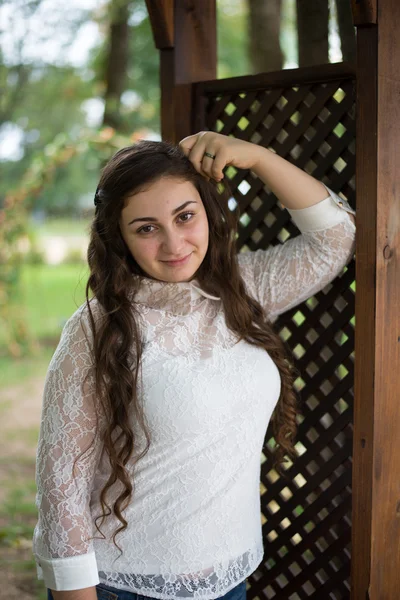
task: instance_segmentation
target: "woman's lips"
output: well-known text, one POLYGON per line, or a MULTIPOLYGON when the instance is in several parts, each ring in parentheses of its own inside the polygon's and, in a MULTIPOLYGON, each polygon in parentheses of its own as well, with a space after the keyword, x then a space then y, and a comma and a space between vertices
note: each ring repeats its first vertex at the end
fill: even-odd
POLYGON ((187 263, 192 253, 190 253, 190 254, 183 258, 183 259, 176 261, 163 261, 166 265, 176 267, 181 266, 187 263))

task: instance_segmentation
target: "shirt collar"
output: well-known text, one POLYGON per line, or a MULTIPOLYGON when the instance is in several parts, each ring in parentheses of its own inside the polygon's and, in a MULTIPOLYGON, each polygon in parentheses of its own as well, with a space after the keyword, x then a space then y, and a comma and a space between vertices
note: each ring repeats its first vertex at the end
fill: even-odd
POLYGON ((220 298, 212 295, 202 290, 197 279, 187 282, 166 282, 152 279, 145 277, 134 275, 139 281, 139 289, 133 297, 133 301, 138 304, 152 309, 164 311, 179 316, 183 316, 193 312, 207 299, 220 302, 220 298))

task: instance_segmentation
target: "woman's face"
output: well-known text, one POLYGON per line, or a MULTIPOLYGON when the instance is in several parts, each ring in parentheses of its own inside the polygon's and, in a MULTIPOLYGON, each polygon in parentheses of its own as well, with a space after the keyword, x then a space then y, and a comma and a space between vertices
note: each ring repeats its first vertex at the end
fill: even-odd
POLYGON ((121 214, 119 222, 122 236, 135 260, 148 276, 155 279, 168 282, 190 281, 202 263, 208 248, 209 234, 208 220, 202 200, 198 192, 191 182, 170 178, 162 178, 145 190, 129 197, 121 214), (180 262, 169 262, 186 259, 180 262))

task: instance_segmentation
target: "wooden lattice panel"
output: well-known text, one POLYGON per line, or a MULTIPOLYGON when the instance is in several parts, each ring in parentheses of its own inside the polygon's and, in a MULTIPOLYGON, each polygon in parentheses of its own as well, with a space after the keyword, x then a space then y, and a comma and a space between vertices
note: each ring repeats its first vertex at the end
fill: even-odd
MULTIPOLYGON (((299 457, 286 471, 287 477, 280 477, 272 467, 271 455, 274 444, 270 429, 266 436, 261 478, 261 500, 265 560, 249 579, 248 598, 285 600, 322 599, 344 599, 350 596, 351 492, 354 337, 354 289, 355 269, 353 260, 338 278, 313 297, 280 317, 275 326, 293 352, 294 362, 302 376, 295 382, 301 401, 297 450, 299 457)), ((244 88, 226 80, 201 85, 196 106, 205 107, 204 128, 263 145, 289 160, 326 184, 355 206, 355 84, 352 74, 344 77, 306 83, 264 86, 244 88)), ((249 171, 242 171, 229 167, 225 173, 241 211, 238 249, 254 250, 281 243, 300 233, 286 212, 264 184, 249 171)))

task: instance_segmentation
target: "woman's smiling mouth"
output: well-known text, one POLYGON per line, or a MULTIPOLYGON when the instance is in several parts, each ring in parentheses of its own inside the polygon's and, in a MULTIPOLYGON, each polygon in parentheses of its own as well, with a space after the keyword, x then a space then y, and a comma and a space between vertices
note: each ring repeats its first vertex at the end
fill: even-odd
POLYGON ((171 266, 179 266, 183 265, 187 263, 192 253, 191 253, 185 257, 181 258, 183 259, 172 261, 161 261, 164 262, 166 265, 171 266))

